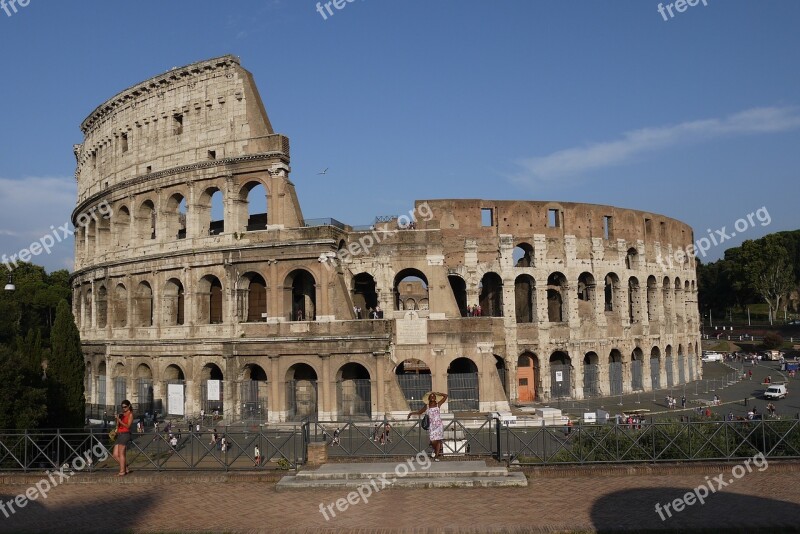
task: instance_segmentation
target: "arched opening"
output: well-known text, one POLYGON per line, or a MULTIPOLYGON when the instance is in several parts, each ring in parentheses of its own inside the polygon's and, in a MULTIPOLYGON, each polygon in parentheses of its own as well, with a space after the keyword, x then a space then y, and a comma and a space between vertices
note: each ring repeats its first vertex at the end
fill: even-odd
POLYGON ((461 411, 479 411, 479 393, 478 370, 476 364, 470 359, 463 356, 452 361, 448 367, 447 371, 448 391, 448 401, 450 412, 461 411))
POLYGON ((547 286, 548 321, 557 323, 564 321, 566 316, 564 306, 567 284, 566 278, 562 273, 556 272, 548 276, 547 286))
POLYGON ((220 281, 215 275, 205 275, 199 282, 198 292, 199 296, 198 303, 198 324, 221 324, 223 321, 223 289, 220 281))
POLYGON ((85 242, 86 246, 85 253, 85 258, 88 260, 92 260, 97 253, 96 248, 96 221, 90 217, 84 228, 85 232, 85 242))
POLYGON ((651 385, 652 389, 656 390, 661 388, 661 383, 660 379, 661 373, 661 354, 658 347, 654 346, 651 350, 650 361, 651 385))
POLYGON ((111 213, 101 213, 100 217, 97 220, 97 254, 103 254, 109 252, 111 241, 111 213))
POLYGON ((114 368, 113 372, 114 394, 114 405, 119 406, 122 402, 128 398, 127 391, 127 379, 125 366, 121 363, 117 363, 114 368))
POLYGON ((504 358, 500 356, 495 354, 495 367, 497 371, 504 393, 508 399, 508 392, 507 373, 506 364, 504 358))
POLYGON ((130 231, 131 217, 129 209, 123 206, 113 213, 112 219, 114 242, 114 247, 127 247, 130 243, 131 238, 130 231))
POLYGON ((687 347, 688 351, 688 357, 689 381, 691 382, 696 380, 696 357, 694 351, 693 344, 689 343, 687 347))
POLYGON ((627 269, 634 269, 638 268, 638 251, 634 248, 629 248, 626 255, 625 264, 627 269))
POLYGON ((596 287, 595 280, 592 274, 588 272, 584 272, 579 276, 577 288, 578 304, 578 312, 581 323, 588 322, 594 322, 595 318, 595 289, 596 287))
POLYGON ((138 238, 141 243, 146 243, 156 239, 156 213, 154 203, 150 200, 145 200, 140 206, 136 214, 136 226, 138 238))
POLYGON ((395 276, 393 290, 395 298, 395 310, 413 309, 417 309, 417 303, 424 299, 427 301, 429 297, 428 287, 428 280, 424 273, 416 269, 411 268, 402 270, 395 276))
POLYGON ((571 388, 572 370, 571 359, 567 353, 562 351, 557 351, 552 353, 549 360, 551 373, 551 398, 565 398, 571 396, 571 388))
POLYGON ((244 322, 264 322, 267 318, 267 285, 264 277, 258 273, 252 272, 248 272, 241 277, 238 292, 238 308, 240 311, 240 319, 244 322))
POLYGON ((533 254, 533 247, 527 243, 520 243, 515 248, 512 254, 513 262, 515 267, 534 267, 533 254))
POLYGON ((84 302, 85 307, 84 324, 84 328, 92 328, 92 323, 93 301, 92 299, 93 293, 89 285, 85 291, 84 302))
POLYGON ((643 351, 637 346, 633 351, 631 357, 631 386, 633 391, 640 391, 644 389, 643 378, 643 351))
POLYGON ((136 372, 137 401, 138 405, 135 411, 137 414, 152 413, 154 408, 154 398, 153 375, 151 368, 146 364, 142 363, 137 367, 136 372))
POLYGON ((246 225, 242 230, 250 231, 265 230, 268 223, 268 196, 266 187, 261 182, 249 182, 240 190, 240 207, 247 216, 246 225))
POLYGON ((599 372, 600 374, 599 357, 595 352, 589 352, 585 354, 583 361, 584 380, 583 387, 583 393, 585 398, 599 397, 601 393, 600 389, 599 372))
POLYGON ((677 325, 681 325, 683 320, 684 320, 685 306, 683 295, 683 286, 680 279, 676 277, 674 283, 674 309, 676 316, 677 325))
POLYGON ((184 324, 185 316, 185 299, 184 288, 179 279, 172 278, 165 284, 163 300, 164 301, 163 312, 163 321, 166 326, 175 326, 184 324))
POLYGON ((114 319, 113 324, 114 327, 127 327, 127 318, 128 300, 126 287, 122 284, 118 284, 114 290, 113 315, 114 319))
POLYGON ((617 302, 619 290, 619 277, 614 273, 610 273, 605 277, 604 294, 604 306, 606 312, 613 312, 617 307, 617 302))
POLYGON ((216 187, 208 187, 200 196, 196 209, 198 220, 198 227, 201 229, 207 229, 207 235, 213 236, 224 233, 225 229, 225 220, 223 193, 216 187))
POLYGON ((371 383, 369 371, 362 365, 354 362, 350 362, 341 367, 337 374, 337 401, 338 415, 350 418, 371 418, 371 383))
POLYGON ((667 383, 666 387, 670 388, 674 387, 674 365, 671 345, 667 345, 665 349, 665 363, 667 383))
POLYGON ((166 412, 168 415, 185 416, 185 376, 183 370, 178 365, 170 364, 165 369, 163 374, 167 396, 167 401, 166 412))
POLYGON ((535 281, 533 277, 529 275, 519 275, 515 281, 515 311, 517 323, 531 323, 536 322, 536 310, 535 281))
POLYGON ((623 391, 623 366, 622 355, 620 351, 616 349, 610 351, 609 360, 609 370, 610 392, 611 395, 621 395, 623 391))
POLYGON ((301 420, 307 418, 311 420, 317 420, 317 373, 310 365, 303 363, 298 363, 291 366, 287 371, 287 419, 291 421, 301 420))
POLYGON ((465 317, 469 316, 469 310, 467 301, 466 284, 465 280, 461 277, 457 275, 448 275, 448 280, 460 313, 461 317, 465 317))
POLYGON ((352 299, 355 310, 356 318, 367 318, 372 319, 376 318, 376 310, 379 311, 377 289, 376 283, 372 275, 365 273, 358 273, 353 279, 352 299))
POLYGON ((672 285, 670 280, 667 276, 663 280, 662 291, 664 315, 666 320, 667 324, 671 324, 673 316, 672 295, 671 289, 672 285))
POLYGON ((657 282, 655 277, 651 275, 647 280, 647 316, 649 322, 654 322, 657 318, 657 282))
POLYGON ((287 277, 284 283, 284 288, 290 288, 286 293, 286 298, 289 300, 284 302, 285 309, 290 311, 289 321, 312 321, 316 320, 316 283, 314 277, 307 271, 300 269, 291 272, 287 277))
POLYGON ((250 363, 244 366, 242 373, 242 379, 239 384, 239 399, 241 407, 241 411, 240 416, 243 421, 255 423, 259 422, 263 422, 267 420, 268 400, 269 394, 267 376, 266 372, 260 365, 250 363))
POLYGON ((201 369, 201 407, 207 415, 222 415, 224 406, 224 379, 222 371, 216 364, 208 363, 201 369))
POLYGON ((406 359, 397 366, 395 370, 396 377, 405 399, 408 404, 409 410, 417 410, 427 403, 423 397, 425 393, 432 391, 432 378, 431 371, 427 364, 420 360, 416 359, 406 359))
POLYGON ((503 285, 501 277, 492 271, 484 275, 479 286, 479 304, 481 307, 481 314, 484 316, 497 317, 503 317, 503 285))
POLYGON ((153 313, 154 309, 153 304, 153 291, 148 282, 141 282, 138 286, 136 291, 135 298, 136 326, 141 327, 148 327, 153 325, 153 313))
POLYGON ((639 282, 636 277, 630 277, 628 281, 628 303, 629 319, 632 324, 637 324, 642 322, 642 311, 641 292, 639 282))
POLYGON ((679 344, 678 349, 677 361, 678 371, 678 384, 686 384, 686 358, 684 352, 683 344, 679 344))
POLYGON ((181 193, 176 193, 167 198, 165 215, 166 231, 168 238, 181 240, 186 238, 187 220, 187 203, 185 198, 181 193))
POLYGON ((98 366, 97 398, 98 405, 103 406, 107 406, 107 368, 105 362, 101 362, 98 366))
POLYGON ((104 285, 100 285, 97 290, 97 328, 106 328, 108 320, 108 293, 106 288, 104 285))
POLYGON ((518 400, 522 402, 532 402, 538 399, 539 389, 539 365, 538 358, 535 354, 525 351, 518 357, 517 368, 517 392, 518 400))

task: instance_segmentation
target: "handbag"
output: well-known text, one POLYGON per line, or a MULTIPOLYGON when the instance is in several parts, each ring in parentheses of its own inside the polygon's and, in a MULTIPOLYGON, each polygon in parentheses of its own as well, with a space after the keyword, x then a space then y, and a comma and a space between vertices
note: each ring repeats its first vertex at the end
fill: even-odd
POLYGON ((110 441, 115 441, 117 437, 117 433, 118 433, 116 429, 112 429, 109 433, 108 436, 110 441))
POLYGON ((420 427, 424 430, 429 430, 430 424, 430 418, 428 414, 425 414, 420 423, 420 427))

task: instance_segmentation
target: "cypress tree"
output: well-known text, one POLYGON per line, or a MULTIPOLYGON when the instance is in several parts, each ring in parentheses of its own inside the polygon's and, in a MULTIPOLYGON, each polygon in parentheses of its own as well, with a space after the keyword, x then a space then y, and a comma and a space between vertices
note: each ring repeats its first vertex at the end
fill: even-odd
POLYGON ((83 428, 85 419, 84 372, 84 365, 79 333, 67 301, 62 299, 58 305, 51 335, 51 352, 47 365, 48 387, 48 412, 49 424, 54 427, 65 428, 83 428))

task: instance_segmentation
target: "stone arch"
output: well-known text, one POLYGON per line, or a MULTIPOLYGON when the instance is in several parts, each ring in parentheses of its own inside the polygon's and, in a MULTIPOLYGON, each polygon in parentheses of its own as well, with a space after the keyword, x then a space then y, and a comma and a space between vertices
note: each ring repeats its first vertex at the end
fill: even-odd
POLYGON ((352 279, 352 299, 353 305, 361 310, 359 318, 374 318, 375 309, 378 308, 378 302, 377 285, 373 276, 365 272, 355 274, 352 279))
POLYGON ((178 192, 172 194, 167 198, 164 212, 166 233, 167 239, 185 239, 187 234, 187 201, 184 195, 178 192))
POLYGON ((240 311, 240 319, 244 322, 262 322, 266 321, 268 312, 267 283, 264 277, 259 272, 246 272, 240 277, 238 292, 238 308, 240 311))
POLYGON ((371 379, 369 370, 361 364, 356 362, 348 362, 340 367, 336 374, 337 388, 337 412, 339 416, 352 417, 364 417, 369 418, 371 414, 371 379))
POLYGON ((448 403, 450 411, 479 411, 479 391, 478 368, 474 361, 467 357, 458 357, 451 361, 447 369, 448 391, 448 403))
POLYGON ((623 357, 621 352, 615 348, 610 351, 608 360, 609 368, 609 390, 611 395, 621 395, 623 392, 623 357))
POLYGON ((652 390, 660 389, 661 385, 661 352, 658 346, 653 346, 650 353, 650 362, 651 384, 652 390))
POLYGON ((224 194, 221 189, 215 186, 212 186, 205 189, 199 196, 196 208, 198 220, 198 228, 202 231, 201 235, 216 235, 224 233, 225 229, 224 206, 224 194))
POLYGON ((600 397, 601 393, 599 375, 600 377, 600 368, 599 357, 596 352, 591 351, 584 354, 583 365, 583 375, 584 379, 583 388, 583 394, 584 398, 600 397))
POLYGON ((515 281, 515 311, 517 323, 533 323, 537 321, 536 291, 535 280, 531 275, 524 274, 517 277, 515 281))
POLYGON ((143 281, 138 284, 135 296, 135 310, 136 326, 141 327, 148 327, 153 326, 153 317, 154 313, 153 292, 149 282, 143 281))
POLYGON ((539 364, 538 357, 533 353, 529 351, 525 351, 518 356, 517 367, 517 397, 519 401, 526 402, 532 402, 538 399, 540 387, 539 364))
POLYGON ((114 406, 118 406, 124 400, 128 399, 127 384, 128 381, 127 376, 127 370, 124 364, 119 362, 114 366, 112 375, 113 381, 114 406))
POLYGON ((566 303, 567 301, 567 279, 561 272, 555 272, 550 274, 547 280, 547 294, 548 316, 549 322, 564 322, 567 317, 566 303))
POLYGON ((267 229, 268 221, 269 190, 266 184, 259 180, 250 180, 241 187, 239 191, 239 202, 237 203, 238 219, 244 223, 239 231, 254 231, 267 229))
POLYGON ((316 320, 316 280, 312 273, 304 269, 295 269, 286 276, 283 286, 285 291, 284 296, 284 309, 290 311, 289 321, 312 321, 316 320))
POLYGON ((549 359, 551 378, 551 398, 567 398, 571 396, 572 382, 572 366, 571 359, 567 351, 553 351, 549 359))
POLYGON ((588 272, 584 272, 579 275, 577 286, 578 314, 581 322, 595 322, 596 285, 594 276, 588 272))
POLYGON ((503 317, 503 283, 502 279, 497 273, 491 272, 487 272, 483 276, 479 285, 479 304, 481 308, 481 315, 492 317, 503 317))
POLYGON ((114 247, 127 247, 130 242, 130 234, 131 216, 130 211, 127 207, 123 205, 115 211, 112 217, 112 222, 114 241, 114 247))
POLYGON ((467 298, 466 281, 460 276, 456 274, 448 274, 448 281, 459 310, 461 317, 465 317, 469 316, 469 310, 467 298))
POLYGON ((166 413, 169 415, 187 415, 185 409, 185 402, 186 397, 185 392, 186 386, 185 373, 181 366, 177 364, 169 364, 164 369, 162 375, 164 383, 164 389, 166 392, 166 413))
POLYGON ((428 279, 422 271, 412 268, 406 268, 397 273, 394 279, 393 288, 395 304, 395 309, 399 310, 408 309, 405 304, 411 299, 416 307, 416 304, 420 299, 429 299, 429 288, 428 279))
POLYGON ((138 241, 144 244, 156 239, 156 230, 157 216, 154 202, 150 198, 140 203, 136 213, 136 229, 138 241))
POLYGON ((651 275, 647 278, 646 301, 647 317, 649 322, 652 322, 656 320, 658 316, 657 295, 658 288, 657 287, 657 281, 655 276, 651 275))
POLYGON ((185 321, 185 291, 183 285, 179 279, 175 278, 170 278, 165 284, 163 296, 163 323, 167 326, 176 326, 183 325, 185 321))
POLYGON ((630 323, 635 324, 641 323, 643 317, 641 288, 638 278, 631 276, 628 280, 628 310, 630 323))
POLYGON ((433 389, 432 384, 432 375, 429 366, 421 360, 411 358, 400 362, 395 369, 395 375, 410 410, 417 410, 426 404, 423 398, 425 394, 433 389))
POLYGON ((665 319, 669 322, 671 321, 673 313, 673 309, 672 302, 673 302, 671 289, 672 285, 669 277, 664 277, 662 284, 662 297, 665 319))
POLYGON ((85 314, 83 319, 84 327, 87 328, 92 328, 93 304, 93 294, 91 286, 87 286, 84 292, 84 300, 85 314))
POLYGON ((290 366, 286 372, 287 394, 287 420, 301 420, 305 418, 316 420, 318 413, 317 371, 306 362, 299 362, 290 366))
POLYGON ((140 363, 136 369, 136 401, 138 405, 137 409, 140 414, 152 412, 154 407, 154 388, 153 373, 151 367, 145 363, 140 363))
POLYGON ((632 351, 630 364, 631 366, 631 389, 634 391, 640 391, 644 390, 643 370, 644 366, 644 358, 643 351, 638 346, 632 351))
POLYGON ((216 363, 208 362, 200 369, 200 388, 201 408, 208 414, 224 414, 224 398, 225 394, 224 387, 224 375, 222 370, 216 363))
POLYGON ((269 392, 267 375, 264 369, 260 365, 253 363, 248 363, 243 366, 240 374, 239 391, 239 405, 241 409, 241 419, 248 422, 264 421, 268 418, 267 416, 269 392))
POLYGON ((626 254, 625 263, 626 268, 630 270, 638 268, 638 251, 632 247, 627 250, 626 254))
POLYGON ((664 363, 666 372, 666 376, 667 380, 666 387, 672 388, 675 384, 674 375, 674 364, 672 350, 672 346, 668 344, 665 348, 665 356, 664 363))
POLYGON ((528 243, 522 242, 517 244, 513 251, 512 256, 514 264, 514 267, 534 267, 534 248, 528 243))
POLYGON ((501 355, 494 354, 495 362, 495 367, 502 386, 503 391, 505 394, 507 400, 508 396, 507 369, 505 360, 501 355))
POLYGON ((616 273, 610 272, 605 277, 604 282, 604 308, 606 312, 611 312, 619 309, 620 289, 620 280, 616 273))
POLYGON ((199 324, 220 324, 224 321, 223 300, 223 287, 221 281, 215 275, 209 274, 204 276, 199 280, 198 287, 198 293, 197 316, 199 324))
POLYGON ((104 284, 100 284, 97 288, 96 302, 97 308, 97 313, 96 322, 98 328, 106 328, 108 321, 108 292, 104 284))
POLYGON ((113 326, 121 328, 127 326, 128 310, 128 302, 127 289, 124 284, 120 283, 115 287, 114 293, 113 310, 113 326))
POLYGON ((107 366, 105 361, 100 361, 98 365, 97 374, 97 403, 102 406, 106 406, 108 404, 107 387, 108 383, 107 378, 107 366))

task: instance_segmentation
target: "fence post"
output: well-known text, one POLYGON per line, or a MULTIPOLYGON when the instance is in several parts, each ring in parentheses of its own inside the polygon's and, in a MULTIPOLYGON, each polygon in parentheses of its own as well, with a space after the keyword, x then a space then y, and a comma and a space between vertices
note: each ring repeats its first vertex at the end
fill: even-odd
MULTIPOLYGON (((492 419, 494 421, 495 427, 496 438, 497 454, 496 458, 499 462, 502 458, 501 443, 501 427, 499 418, 493 416, 492 419)), ((510 463, 510 458, 509 461, 510 463)))

